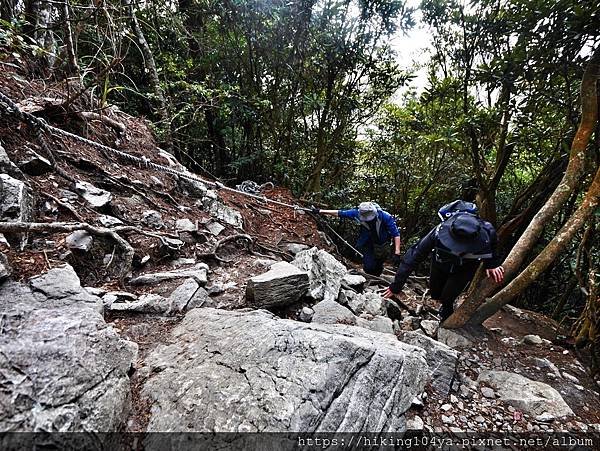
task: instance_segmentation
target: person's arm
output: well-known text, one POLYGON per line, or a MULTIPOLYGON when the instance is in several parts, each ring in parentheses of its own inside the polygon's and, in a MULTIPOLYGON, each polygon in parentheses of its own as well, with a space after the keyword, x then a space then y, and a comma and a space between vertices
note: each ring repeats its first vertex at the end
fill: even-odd
POLYGON ((486 271, 486 277, 493 279, 497 283, 501 283, 504 278, 504 268, 500 264, 499 257, 497 251, 497 235, 495 230, 493 226, 489 223, 485 223, 485 229, 488 233, 490 240, 490 245, 492 256, 491 258, 483 260, 483 264, 486 271))
POLYGON ((315 207, 312 207, 312 212, 316 214, 322 214, 332 216, 336 216, 342 218, 349 218, 351 219, 358 218, 358 209, 338 210, 329 210, 319 209, 315 207))
POLYGON ((384 221, 385 227, 386 227, 391 237, 393 237, 394 245, 394 255, 400 256, 401 250, 401 242, 400 233, 397 227, 394 217, 385 211, 383 215, 384 221))
POLYGON ((394 281, 388 288, 384 294, 384 298, 389 298, 401 292, 402 289, 406 281, 417 265, 425 259, 431 252, 435 245, 435 228, 430 233, 423 238, 408 250, 399 266, 395 276, 394 281))
POLYGON ((401 252, 401 240, 399 235, 395 237, 394 238, 394 254, 399 256, 401 252))
POLYGON ((318 213, 331 216, 339 216, 339 210, 322 210, 322 209, 318 211, 320 212, 318 213))

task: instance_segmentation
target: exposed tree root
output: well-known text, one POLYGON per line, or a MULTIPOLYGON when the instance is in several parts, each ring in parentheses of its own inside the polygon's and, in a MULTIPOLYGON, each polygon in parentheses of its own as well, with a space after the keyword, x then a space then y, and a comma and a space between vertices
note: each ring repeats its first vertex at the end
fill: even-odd
POLYGON ((218 241, 213 248, 211 252, 195 254, 197 258, 212 259, 225 263, 229 263, 234 260, 227 260, 222 258, 218 256, 218 252, 221 247, 226 243, 240 239, 246 240, 248 243, 247 247, 249 248, 249 245, 255 243, 252 237, 246 234, 235 234, 226 237, 218 241))

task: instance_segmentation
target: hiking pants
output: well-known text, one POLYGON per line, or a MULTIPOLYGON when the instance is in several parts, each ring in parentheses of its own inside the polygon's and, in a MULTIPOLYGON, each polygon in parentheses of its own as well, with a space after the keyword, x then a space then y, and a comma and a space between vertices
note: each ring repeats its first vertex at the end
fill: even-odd
POLYGON ((439 263, 435 261, 432 262, 430 276, 430 294, 432 299, 441 301, 442 305, 440 311, 441 321, 447 319, 453 312, 454 301, 468 285, 473 278, 480 262, 476 260, 468 261, 459 266, 439 263))
POLYGON ((363 254, 363 269, 365 273, 376 276, 380 276, 382 274, 384 267, 384 259, 378 259, 375 257, 373 248, 374 247, 371 246, 361 249, 363 254))

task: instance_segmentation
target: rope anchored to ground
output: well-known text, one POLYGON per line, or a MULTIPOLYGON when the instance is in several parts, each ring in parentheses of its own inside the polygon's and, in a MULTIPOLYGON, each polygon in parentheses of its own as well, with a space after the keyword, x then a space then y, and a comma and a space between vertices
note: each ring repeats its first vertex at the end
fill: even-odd
MULTIPOLYGON (((260 193, 265 189, 273 189, 273 183, 259 185, 252 181, 243 182, 234 189, 226 186, 220 182, 207 180, 190 173, 177 170, 151 161, 144 156, 139 157, 61 129, 51 125, 44 120, 30 113, 22 111, 16 103, 0 91, 0 106, 10 114, 16 115, 21 121, 27 123, 32 129, 37 139, 43 143, 43 132, 63 136, 82 143, 96 149, 116 156, 135 164, 177 177, 209 186, 217 190, 222 190, 252 198, 260 202, 272 204, 312 214, 312 209, 295 204, 291 204, 268 198, 260 193)), ((323 225, 343 243, 362 259, 363 254, 357 250, 324 221, 317 221, 323 225)), ((43 145, 44 149, 51 153, 47 146, 43 145)), ((317 214, 312 216, 317 218, 317 214)), ((50 155, 53 160, 54 156, 50 155)))

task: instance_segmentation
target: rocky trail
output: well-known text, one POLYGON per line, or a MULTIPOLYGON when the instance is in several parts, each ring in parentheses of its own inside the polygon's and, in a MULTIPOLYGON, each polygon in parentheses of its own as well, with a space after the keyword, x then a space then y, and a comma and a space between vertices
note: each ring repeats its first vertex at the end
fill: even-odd
MULTIPOLYGON (((3 431, 222 431, 387 432, 412 430, 450 433, 508 431, 600 431, 600 389, 570 347, 556 334, 541 337, 535 325, 546 319, 511 306, 489 320, 481 331, 438 330, 435 302, 428 298, 423 278, 413 278, 401 303, 387 302, 380 296, 384 283, 361 275, 357 265, 342 258, 335 246, 309 214, 238 194, 217 190, 109 156, 77 141, 47 135, 42 138, 54 155, 48 155, 33 131, 15 118, 4 114, 0 119, 1 223, 71 224, 71 229, 39 226, 11 231, 6 225, 2 237, 0 347, 0 426, 3 431), (129 263, 121 239, 134 251, 129 263)), ((49 86, 23 79, 15 69, 0 74, 0 90, 19 103, 20 107, 53 125, 182 172, 188 171, 173 155, 157 149, 147 123, 110 107, 91 119, 76 113, 93 109, 84 95, 72 101, 63 85, 49 86)), ((298 203, 286 189, 275 187, 262 192, 269 198, 293 204, 298 203)))

